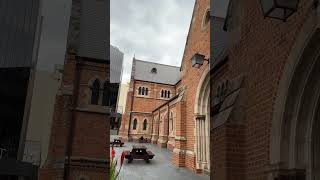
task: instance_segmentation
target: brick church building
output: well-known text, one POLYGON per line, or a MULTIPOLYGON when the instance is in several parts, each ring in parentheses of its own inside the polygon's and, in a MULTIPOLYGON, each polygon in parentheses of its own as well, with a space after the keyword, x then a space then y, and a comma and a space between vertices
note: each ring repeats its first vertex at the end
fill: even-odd
POLYGON ((194 10, 186 43, 181 67, 176 67, 133 59, 131 80, 126 103, 126 111, 123 116, 119 134, 121 139, 128 140, 137 140, 142 136, 161 147, 165 147, 173 151, 172 162, 179 167, 186 167, 195 171, 202 172, 209 172, 210 168, 209 143, 209 129, 210 125, 209 110, 209 88, 210 77, 208 61, 203 62, 202 66, 192 64, 191 58, 197 53, 206 59, 210 58, 210 0, 197 0, 195 4, 194 10))
POLYGON ((183 166, 198 172, 210 172, 210 179, 229 180, 283 180, 287 179, 314 180, 320 179, 320 123, 319 119, 320 75, 319 53, 320 19, 318 1, 302 0, 293 0, 278 7, 274 2, 248 0, 244 1, 213 1, 209 11, 209 0, 196 0, 179 75, 157 82, 157 76, 163 77, 161 68, 135 59, 127 101, 126 113, 123 117, 120 138, 134 140, 142 136, 148 138, 154 143, 172 150, 172 162, 179 167, 183 166), (145 67, 143 71, 139 72, 141 65, 145 67), (177 82, 168 83, 168 79, 177 82), (141 64, 148 64, 148 67, 141 64))
POLYGON ((107 179, 109 168, 109 148, 110 122, 111 111, 110 102, 117 98, 111 93, 110 68, 111 66, 107 41, 107 15, 106 11, 107 1, 95 1, 73 0, 72 5, 68 35, 67 47, 60 87, 55 99, 54 111, 51 126, 49 147, 45 162, 40 168, 39 177, 40 180, 86 180, 107 179))

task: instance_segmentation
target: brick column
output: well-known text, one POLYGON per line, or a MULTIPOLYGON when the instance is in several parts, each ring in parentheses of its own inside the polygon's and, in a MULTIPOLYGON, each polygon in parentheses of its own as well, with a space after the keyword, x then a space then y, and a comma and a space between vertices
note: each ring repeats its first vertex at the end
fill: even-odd
POLYGON ((243 125, 228 123, 226 123, 218 127, 217 127, 211 131, 210 159, 211 159, 211 179, 228 180, 235 180, 233 179, 241 180, 245 180, 245 174, 246 170, 244 165, 245 161, 245 128, 243 125))
POLYGON ((75 80, 76 58, 74 53, 68 54, 67 62, 64 66, 64 70, 63 74, 61 87, 57 93, 55 103, 52 123, 51 128, 50 140, 48 150, 48 154, 44 166, 40 169, 39 174, 39 180, 45 180, 55 178, 55 180, 59 180, 64 178, 65 164, 65 158, 67 150, 67 138, 69 134, 69 130, 71 125, 71 121, 70 118, 72 113, 70 108, 72 104, 73 87, 73 83, 75 80))
POLYGON ((178 102, 176 106, 176 113, 177 111, 175 129, 176 130, 175 143, 175 147, 173 150, 173 154, 172 158, 173 164, 177 166, 178 167, 185 167, 186 149, 186 129, 185 125, 186 125, 185 119, 186 121, 185 114, 185 102, 181 101, 183 102, 178 102))
POLYGON ((159 137, 159 133, 158 135, 159 131, 159 112, 160 114, 159 109, 155 115, 154 113, 153 122, 153 127, 152 138, 151 140, 152 144, 157 144, 158 139, 159 137))
POLYGON ((169 108, 167 107, 166 106, 164 111, 165 111, 161 124, 162 125, 158 128, 161 128, 161 132, 163 132, 159 134, 158 145, 163 148, 166 148, 167 146, 168 139, 169 117, 168 119, 169 113, 169 108))

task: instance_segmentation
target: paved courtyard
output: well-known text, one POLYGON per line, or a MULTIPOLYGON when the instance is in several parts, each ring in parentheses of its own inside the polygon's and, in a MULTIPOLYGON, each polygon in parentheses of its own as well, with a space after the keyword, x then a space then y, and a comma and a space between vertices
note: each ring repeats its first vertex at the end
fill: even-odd
MULTIPOLYGON (((185 168, 178 168, 174 166, 171 162, 171 152, 164 148, 159 148, 158 146, 150 144, 143 144, 156 155, 148 164, 143 160, 134 160, 130 164, 125 160, 123 168, 120 174, 120 179, 123 180, 210 180, 209 176, 205 175, 199 175, 185 168)), ((124 147, 115 147, 116 153, 116 158, 118 158, 123 150, 131 150, 132 146, 137 143, 126 142, 124 147)), ((112 136, 111 139, 112 140, 117 136, 112 136)))

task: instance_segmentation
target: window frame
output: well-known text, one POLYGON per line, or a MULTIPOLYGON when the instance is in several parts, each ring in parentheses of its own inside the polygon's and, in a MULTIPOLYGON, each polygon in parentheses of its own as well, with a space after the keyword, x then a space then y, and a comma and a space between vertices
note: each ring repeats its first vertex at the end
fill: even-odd
POLYGON ((132 130, 136 130, 137 128, 137 123, 138 125, 137 118, 134 118, 132 128, 132 130))
POLYGON ((90 104, 93 105, 99 105, 100 93, 101 83, 99 79, 95 79, 94 82, 93 81, 91 88, 90 86, 91 91, 90 104))

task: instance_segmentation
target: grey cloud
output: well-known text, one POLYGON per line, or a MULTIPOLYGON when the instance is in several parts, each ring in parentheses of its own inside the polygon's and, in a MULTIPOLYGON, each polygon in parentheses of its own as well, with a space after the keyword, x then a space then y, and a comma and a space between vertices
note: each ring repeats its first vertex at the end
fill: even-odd
POLYGON ((194 0, 129 0, 111 0, 111 44, 116 46, 125 53, 124 60, 123 80, 128 81, 130 76, 131 66, 133 55, 135 52, 136 58, 156 62, 179 66, 181 62, 185 43, 194 4, 194 0))

